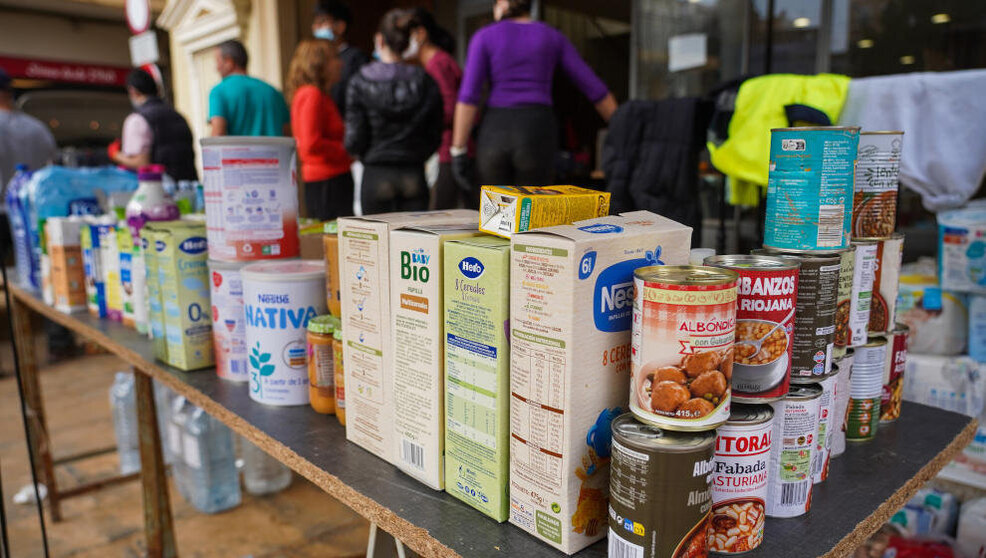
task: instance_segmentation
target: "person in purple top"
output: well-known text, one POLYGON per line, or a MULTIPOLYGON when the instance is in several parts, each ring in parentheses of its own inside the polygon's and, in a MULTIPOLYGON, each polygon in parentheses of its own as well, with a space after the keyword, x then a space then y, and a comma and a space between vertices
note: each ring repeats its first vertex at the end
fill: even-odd
POLYGON ((464 74, 455 111, 451 152, 455 178, 464 186, 472 181, 472 171, 467 148, 485 86, 489 84, 489 93, 476 144, 476 169, 481 184, 519 185, 546 185, 552 183, 558 146, 557 125, 552 107, 552 82, 555 71, 560 69, 595 106, 600 115, 608 121, 618 105, 607 87, 581 58, 572 44, 560 31, 530 18, 531 0, 495 0, 493 11, 496 22, 478 31, 470 41, 464 74))

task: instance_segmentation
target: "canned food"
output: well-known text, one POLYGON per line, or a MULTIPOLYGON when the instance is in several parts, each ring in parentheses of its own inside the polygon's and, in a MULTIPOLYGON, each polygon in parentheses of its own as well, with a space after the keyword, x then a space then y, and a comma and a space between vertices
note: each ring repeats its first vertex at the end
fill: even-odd
POLYGON ((728 554, 741 553, 757 548, 763 540, 767 491, 769 456, 771 447, 774 411, 769 405, 754 405, 734 404, 729 420, 717 430, 715 457, 715 466, 711 476, 713 506, 708 538, 709 551, 728 554))
POLYGON ((835 320, 838 289, 838 281, 841 269, 841 254, 796 254, 768 249, 763 251, 757 250, 753 253, 764 253, 789 258, 795 258, 800 264, 799 273, 795 322, 792 343, 792 360, 791 377, 820 377, 830 373, 835 330, 835 320))
POLYGON ((846 429, 846 440, 851 441, 868 441, 875 437, 879 421, 883 386, 883 378, 887 349, 887 339, 879 337, 871 337, 866 345, 855 348, 855 353, 851 381, 849 407, 847 412, 846 429))
POLYGON ((799 251, 834 250, 843 249, 849 246, 853 198, 853 176, 859 138, 859 127, 806 127, 773 129, 771 135, 764 245, 775 249, 799 251))
POLYGON ((837 358, 844 355, 848 346, 850 306, 855 265, 856 247, 850 245, 850 248, 840 254, 840 270, 838 283, 837 306, 835 322, 835 332, 833 342, 833 357, 837 358))
POLYGON ((797 294, 799 264, 793 260, 763 255, 724 255, 706 258, 705 265, 730 269, 739 274, 735 341, 733 355, 732 395, 735 400, 751 402, 776 400, 787 393, 790 380, 791 350, 797 294))
POLYGON ((833 366, 833 370, 837 369, 838 371, 834 409, 834 423, 831 428, 833 436, 830 448, 829 457, 834 458, 844 453, 846 446, 845 428, 851 390, 851 376, 854 357, 854 350, 850 347, 844 356, 836 360, 833 366))
POLYGON ((812 384, 791 386, 788 396, 771 404, 774 410, 773 440, 768 478, 767 516, 772 517, 795 517, 805 514, 810 508, 813 483, 811 469, 817 434, 820 402, 823 390, 820 386, 812 384))
POLYGON ((891 329, 896 322, 896 302, 899 290, 904 238, 903 234, 897 233, 888 239, 879 241, 872 293, 872 300, 868 328, 871 333, 881 334, 891 329))
POLYGON ((736 325, 737 273, 726 269, 696 266, 653 266, 636 269, 631 351, 632 371, 630 406, 639 419, 672 430, 711 430, 728 420, 730 405, 730 384, 733 366, 733 345, 736 325))
POLYGON ((896 225, 899 174, 903 135, 903 131, 888 131, 870 132, 860 132, 854 181, 854 194, 852 218, 852 237, 888 237, 894 232, 896 225))
POLYGON ((608 556, 630 556, 641 558, 706 556, 708 552, 707 533, 710 510, 712 505, 709 478, 713 465, 715 435, 713 431, 688 433, 665 430, 652 425, 638 422, 633 414, 626 413, 612 421, 613 440, 610 467, 610 491, 608 556))
POLYGON ((892 422, 899 418, 900 414, 903 395, 904 381, 903 375, 906 369, 907 351, 907 344, 909 329, 906 325, 898 324, 896 328, 891 332, 887 344, 887 352, 881 400, 880 422, 892 422))
POLYGON ((856 249, 852 290, 850 301, 848 333, 848 345, 854 347, 866 344, 869 326, 869 321, 874 279, 877 257, 878 242, 871 240, 852 241, 856 249))
POLYGON ((834 428, 841 428, 841 424, 836 424, 834 413, 838 387, 839 367, 833 366, 833 371, 815 384, 822 388, 822 394, 819 400, 818 426, 815 449, 812 462, 812 475, 813 483, 818 484, 827 479, 833 433, 834 428))
POLYGON ((243 285, 240 269, 246 264, 240 263, 209 260, 208 264, 211 277, 211 296, 212 326, 216 371, 218 377, 233 381, 245 382, 249 380, 247 365, 247 351, 244 312, 243 285))

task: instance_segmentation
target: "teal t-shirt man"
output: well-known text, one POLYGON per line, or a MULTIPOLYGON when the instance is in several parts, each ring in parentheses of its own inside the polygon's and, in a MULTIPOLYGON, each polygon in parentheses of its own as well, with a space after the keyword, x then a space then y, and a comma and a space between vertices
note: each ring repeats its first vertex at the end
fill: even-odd
POLYGON ((211 90, 209 97, 209 120, 213 136, 229 135, 234 136, 275 136, 290 135, 290 114, 283 96, 279 91, 262 80, 246 75, 244 70, 247 62, 247 54, 242 44, 237 41, 228 41, 219 45, 217 52, 217 69, 223 77, 222 81, 211 90))

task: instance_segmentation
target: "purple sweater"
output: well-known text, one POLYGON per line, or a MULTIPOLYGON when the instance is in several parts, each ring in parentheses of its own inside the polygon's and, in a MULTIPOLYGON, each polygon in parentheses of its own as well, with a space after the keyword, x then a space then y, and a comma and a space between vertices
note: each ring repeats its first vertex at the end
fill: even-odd
POLYGON ((463 103, 478 105, 482 97, 484 85, 490 82, 490 94, 486 105, 492 107, 509 107, 523 105, 552 105, 552 81, 554 72, 559 67, 591 102, 595 103, 607 96, 608 88, 583 60, 569 40, 559 30, 540 22, 523 23, 509 20, 503 20, 480 29, 470 41, 465 69, 458 99, 463 103))

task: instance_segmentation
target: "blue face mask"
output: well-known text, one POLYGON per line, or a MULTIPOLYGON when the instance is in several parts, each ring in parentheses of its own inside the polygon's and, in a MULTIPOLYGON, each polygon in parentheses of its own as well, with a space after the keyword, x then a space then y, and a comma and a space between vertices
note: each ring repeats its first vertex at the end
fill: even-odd
POLYGON ((378 61, 381 61, 381 56, 379 51, 375 49, 372 53, 372 58, 378 61))
POLYGON ((328 27, 324 27, 314 30, 314 37, 319 39, 323 39, 331 41, 335 39, 334 33, 332 29, 328 27))

